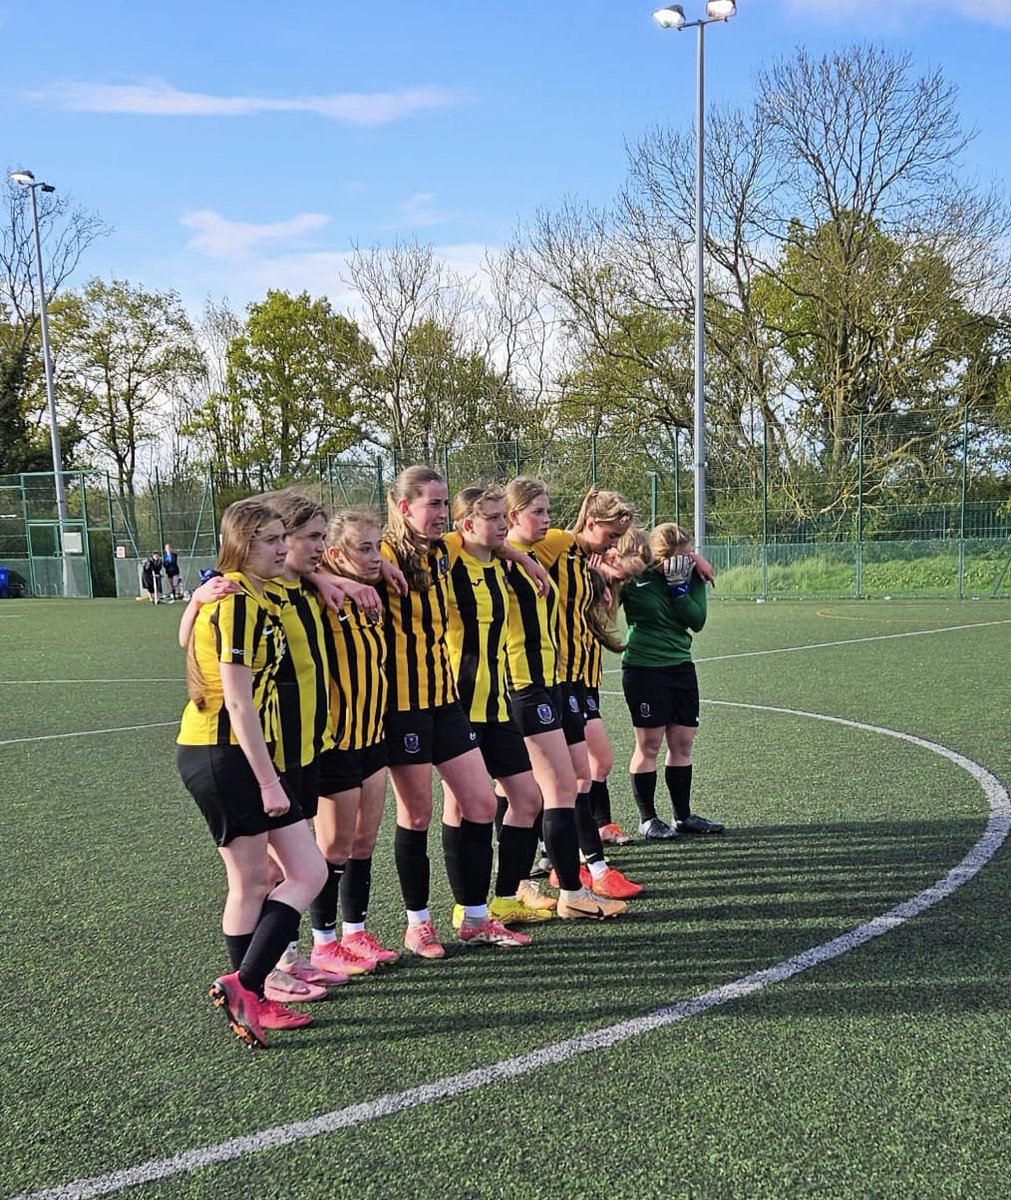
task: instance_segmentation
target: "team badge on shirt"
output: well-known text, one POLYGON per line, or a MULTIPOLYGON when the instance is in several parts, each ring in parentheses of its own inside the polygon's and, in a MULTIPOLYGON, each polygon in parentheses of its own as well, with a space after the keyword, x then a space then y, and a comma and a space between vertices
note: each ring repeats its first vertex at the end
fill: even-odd
POLYGON ((416 754, 420 749, 420 736, 415 733, 409 733, 404 735, 403 742, 405 751, 410 754, 416 754))
POLYGON ((640 716, 647 718, 651 716, 651 705, 645 701, 639 704, 639 710, 640 716))
POLYGON ((448 555, 440 555, 436 561, 436 565, 439 575, 447 575, 449 571, 449 560, 448 555))
POLYGON ((555 718, 552 706, 549 704, 541 704, 537 706, 536 713, 540 722, 544 725, 550 725, 554 723, 555 718))

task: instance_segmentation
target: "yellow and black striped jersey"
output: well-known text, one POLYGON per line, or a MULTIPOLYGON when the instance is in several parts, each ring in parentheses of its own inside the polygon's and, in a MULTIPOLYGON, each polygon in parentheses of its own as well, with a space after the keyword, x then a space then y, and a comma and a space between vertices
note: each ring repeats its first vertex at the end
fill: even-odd
POLYGON ((574 534, 567 530, 553 529, 533 548, 537 558, 558 586, 558 682, 582 682, 585 676, 590 636, 586 623, 586 614, 592 602, 592 590, 589 575, 589 557, 580 547, 574 534))
POLYGON ((220 664, 238 664, 251 670, 253 703, 258 713, 266 744, 276 764, 282 766, 280 716, 276 678, 278 667, 285 654, 285 638, 277 609, 268 599, 260 597, 244 574, 236 572, 225 576, 239 584, 243 590, 200 608, 192 630, 193 650, 204 688, 204 703, 200 709, 191 699, 184 710, 177 742, 183 746, 238 745, 224 701, 220 664))
POLYGON ((265 582, 264 596, 276 606, 284 630, 287 652, 280 662, 277 674, 277 684, 281 715, 282 743, 281 769, 312 764, 322 751, 332 748, 334 744, 330 710, 329 675, 331 657, 327 647, 330 637, 329 623, 324 619, 322 603, 317 594, 299 582, 290 582, 277 578, 265 582))
POLYGON ((550 578, 550 590, 547 596, 540 595, 535 584, 521 566, 514 563, 505 574, 511 594, 508 617, 507 692, 515 692, 533 685, 549 688, 557 683, 557 617, 558 589, 554 578, 550 578))
POLYGON ((342 750, 360 749, 372 746, 383 739, 388 690, 386 671, 387 649, 385 632, 381 623, 373 622, 348 599, 339 617, 329 608, 327 614, 331 628, 334 657, 331 667, 331 710, 337 747, 342 750))
POLYGON ((456 534, 449 534, 446 539, 450 561, 448 598, 449 612, 447 635, 451 663, 461 702, 469 718, 478 723, 500 723, 509 720, 505 700, 505 665, 510 595, 506 585, 504 564, 497 558, 486 564, 464 550, 456 534))
MULTIPOLYGON (((423 710, 452 703, 458 698, 446 644, 448 553, 443 541, 431 542, 427 558, 427 565, 432 583, 426 590, 410 590, 406 596, 398 596, 385 584, 379 585, 385 604, 385 628, 387 644, 387 673, 389 684, 389 710, 401 712, 423 710)), ((397 565, 396 553, 384 542, 381 547, 385 558, 397 565)))
POLYGON ((588 687, 599 688, 602 678, 603 646, 587 629, 586 644, 587 654, 583 677, 583 681, 588 687))

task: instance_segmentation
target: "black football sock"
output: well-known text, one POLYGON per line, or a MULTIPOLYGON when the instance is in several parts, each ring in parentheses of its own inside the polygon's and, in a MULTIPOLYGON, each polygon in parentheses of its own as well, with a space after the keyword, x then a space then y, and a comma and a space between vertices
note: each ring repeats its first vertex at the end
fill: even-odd
POLYGON ((328 878, 325 884, 310 906, 310 921, 313 929, 323 931, 334 930, 337 924, 338 896, 341 880, 346 867, 344 863, 335 863, 328 860, 327 865, 328 878))
POLYGON ((410 911, 419 911, 427 908, 430 888, 430 863, 427 850, 428 830, 413 830, 397 825, 394 838, 394 854, 396 868, 406 909, 410 911))
POLYGON ((300 913, 286 903, 268 898, 263 907, 261 915, 239 969, 239 979, 243 986, 262 997, 265 980, 289 944, 297 938, 300 919, 300 913))
POLYGON ((576 799, 574 812, 580 851, 588 864, 605 860, 605 856, 598 827, 591 813, 589 795, 585 793, 578 793, 576 799))
POLYGON ((490 889, 493 860, 493 821, 478 823, 463 818, 460 829, 460 855, 465 897, 460 903, 471 906, 487 903, 490 889))
POLYGON ((655 806, 655 794, 657 782, 657 772, 655 771, 630 773, 631 786, 634 800, 639 813, 641 822, 646 823, 658 817, 655 806))
POLYGON ((665 770, 665 781, 671 797, 674 815, 676 820, 681 821, 686 820, 692 811, 690 801, 692 782, 692 765, 683 766, 676 766, 666 765, 665 770))
POLYGON ((346 865, 340 888, 340 901, 343 920, 349 924, 363 924, 366 920, 370 898, 372 874, 372 856, 362 859, 351 858, 346 865))
POLYGON ((578 890, 581 885, 579 875, 579 846, 574 809, 570 808, 544 809, 543 818, 543 836, 548 855, 557 873, 561 889, 572 891, 578 890))
POLYGON ((589 798, 592 814, 598 828, 612 823, 611 804, 607 780, 595 780, 590 783, 589 798))

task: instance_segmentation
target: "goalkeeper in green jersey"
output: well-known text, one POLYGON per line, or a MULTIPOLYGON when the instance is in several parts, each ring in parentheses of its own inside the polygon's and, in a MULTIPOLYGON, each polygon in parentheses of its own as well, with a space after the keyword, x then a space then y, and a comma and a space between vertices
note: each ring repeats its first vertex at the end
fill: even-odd
MULTIPOLYGON (((633 794, 640 816, 640 832, 649 840, 671 840, 683 834, 722 834, 725 826, 691 812, 693 745, 699 722, 700 701, 696 670, 691 656, 692 634, 702 629, 707 617, 706 585, 715 582, 711 564, 695 550, 692 536, 676 523, 662 523, 651 532, 647 548, 617 545, 610 554, 612 567, 620 574, 623 557, 644 558, 652 563, 635 578, 625 579, 620 596, 629 632, 622 662, 622 684, 637 742, 629 767, 633 794), (673 819, 670 825, 656 814, 655 797, 659 752, 667 741, 664 777, 672 801, 673 819)), ((626 537, 643 539, 639 531, 630 531, 626 537)))

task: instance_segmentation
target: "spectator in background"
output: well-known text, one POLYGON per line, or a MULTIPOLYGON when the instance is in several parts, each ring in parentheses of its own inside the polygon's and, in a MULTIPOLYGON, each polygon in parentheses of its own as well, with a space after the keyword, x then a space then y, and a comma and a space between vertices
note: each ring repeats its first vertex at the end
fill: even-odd
POLYGON ((157 604, 161 598, 161 590, 163 563, 160 555, 156 550, 142 563, 142 588, 151 603, 157 604))
POLYGON ((163 564, 166 578, 170 587, 169 602, 173 602, 178 599, 183 599, 180 587, 181 581, 178 556, 171 544, 166 543, 164 549, 163 564))

